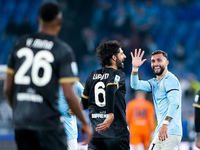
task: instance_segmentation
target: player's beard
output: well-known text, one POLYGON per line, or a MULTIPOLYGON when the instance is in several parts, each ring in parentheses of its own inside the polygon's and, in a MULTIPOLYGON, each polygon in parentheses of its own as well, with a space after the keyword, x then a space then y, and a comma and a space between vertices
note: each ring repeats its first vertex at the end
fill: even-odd
POLYGON ((118 60, 118 56, 116 60, 116 64, 118 68, 119 69, 125 68, 124 67, 124 66, 123 62, 119 59, 118 60))
MULTIPOLYGON (((160 67, 160 71, 159 72, 155 72, 154 67, 155 67, 154 65, 153 70, 155 74, 155 75, 159 76, 164 72, 165 68, 164 66, 158 66, 160 67)), ((156 67, 157 67, 157 66, 156 65, 156 67)))

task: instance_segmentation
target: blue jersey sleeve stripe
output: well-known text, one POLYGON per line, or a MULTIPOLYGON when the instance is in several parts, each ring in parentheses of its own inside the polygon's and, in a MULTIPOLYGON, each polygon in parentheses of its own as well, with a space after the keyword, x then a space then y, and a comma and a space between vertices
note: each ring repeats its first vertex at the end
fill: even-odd
POLYGON ((148 80, 148 84, 149 83, 151 88, 151 92, 148 93, 151 93, 152 91, 152 86, 150 82, 148 80))
POLYGON ((169 93, 171 91, 175 90, 179 91, 179 89, 172 89, 168 91, 165 93, 169 93))

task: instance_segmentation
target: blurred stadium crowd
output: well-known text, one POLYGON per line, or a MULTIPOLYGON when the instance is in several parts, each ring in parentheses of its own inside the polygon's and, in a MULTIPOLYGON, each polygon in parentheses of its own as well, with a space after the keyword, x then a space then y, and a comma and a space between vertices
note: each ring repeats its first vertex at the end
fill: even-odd
MULTIPOLYGON (((127 57, 124 63, 125 65, 124 71, 127 76, 127 102, 133 98, 131 92, 129 84, 129 78, 131 71, 131 61, 130 52, 137 48, 142 48, 145 52, 145 57, 149 58, 152 51, 160 49, 168 53, 170 62, 169 70, 179 77, 183 92, 183 116, 184 138, 189 140, 189 131, 193 131, 193 122, 191 121, 193 117, 193 111, 192 104, 194 95, 200 87, 200 69, 197 68, 200 63, 200 1, 198 0, 58 0, 63 8, 64 18, 62 29, 59 35, 61 39, 67 42, 73 49, 75 53, 79 68, 81 82, 84 83, 90 72, 98 67, 98 63, 95 54, 96 48, 101 42, 109 40, 117 40, 122 43, 124 52, 127 57)), ((0 0, 0 59, 0 64, 6 64, 8 56, 12 48, 14 41, 21 35, 29 33, 37 32, 37 16, 39 5, 45 0, 0 0)), ((148 79, 154 75, 150 67, 150 58, 141 68, 142 79, 148 79)), ((1 108, 5 107, 0 105, 1 108)))

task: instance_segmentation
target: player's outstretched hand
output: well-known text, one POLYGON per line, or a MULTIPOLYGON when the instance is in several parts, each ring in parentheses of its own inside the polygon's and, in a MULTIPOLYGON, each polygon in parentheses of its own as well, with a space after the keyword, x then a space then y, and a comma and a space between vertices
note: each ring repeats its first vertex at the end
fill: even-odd
POLYGON ((141 54, 141 49, 137 50, 138 49, 135 49, 135 53, 134 56, 132 52, 131 51, 132 63, 132 67, 134 68, 138 68, 147 60, 145 59, 142 60, 143 54, 144 56, 144 52, 143 50, 141 54))
POLYGON ((104 131, 109 128, 114 119, 114 114, 113 113, 109 113, 107 118, 105 119, 103 123, 97 125, 96 130, 96 131, 100 132, 104 131))
POLYGON ((92 130, 90 126, 86 123, 87 124, 82 124, 81 130, 83 134, 86 134, 87 138, 81 143, 84 145, 85 145, 89 143, 92 137, 92 130))

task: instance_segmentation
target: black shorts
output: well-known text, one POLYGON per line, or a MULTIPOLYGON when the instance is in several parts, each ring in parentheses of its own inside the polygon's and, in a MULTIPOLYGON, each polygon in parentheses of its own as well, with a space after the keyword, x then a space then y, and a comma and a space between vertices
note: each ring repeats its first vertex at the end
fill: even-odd
POLYGON ((17 144, 18 150, 67 150, 67 138, 64 129, 46 130, 39 130, 41 131, 35 130, 25 130, 19 129, 21 130, 15 130, 15 139, 17 144))
POLYGON ((91 141, 88 145, 88 150, 130 150, 129 136, 123 136, 125 137, 115 138, 93 138, 91 141))

